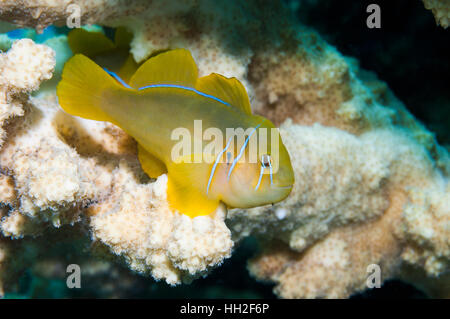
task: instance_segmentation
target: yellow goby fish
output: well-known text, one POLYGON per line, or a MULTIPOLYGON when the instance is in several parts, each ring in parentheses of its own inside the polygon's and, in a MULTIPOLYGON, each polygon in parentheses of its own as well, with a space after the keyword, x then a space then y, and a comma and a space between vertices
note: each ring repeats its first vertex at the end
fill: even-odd
POLYGON ((110 122, 120 127, 138 142, 138 155, 143 169, 151 178, 166 173, 168 177, 167 196, 171 209, 192 217, 209 214, 214 211, 221 201, 231 208, 249 208, 279 202, 288 196, 294 182, 294 176, 288 152, 283 144, 276 128, 268 119, 251 113, 249 98, 243 85, 236 78, 227 78, 215 73, 199 78, 197 67, 189 51, 182 49, 175 49, 152 57, 140 66, 127 83, 111 72, 103 69, 84 55, 78 53, 66 63, 57 91, 59 103, 67 113, 87 119, 110 122), (204 151, 210 142, 196 132, 196 125, 200 120, 203 128, 215 128, 222 136, 219 144, 223 148, 212 153, 204 151), (180 128, 190 133, 192 146, 185 152, 174 152, 180 142, 172 135, 180 128), (246 133, 244 143, 234 143, 234 137, 228 137, 226 133, 229 128, 243 128, 246 133), (257 144, 256 150, 250 146, 253 136, 262 136, 267 133, 266 142, 257 144), (255 152, 256 161, 250 161, 251 152, 255 152), (276 152, 271 151, 276 143, 276 152))

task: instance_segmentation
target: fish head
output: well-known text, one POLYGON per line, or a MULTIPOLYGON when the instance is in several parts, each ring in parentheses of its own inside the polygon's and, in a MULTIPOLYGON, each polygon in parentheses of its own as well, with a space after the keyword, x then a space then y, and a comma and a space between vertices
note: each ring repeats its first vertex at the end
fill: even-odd
POLYGON ((282 141, 277 128, 269 121, 265 120, 262 125, 258 128, 258 141, 256 153, 252 161, 252 147, 247 147, 245 160, 237 163, 229 177, 228 184, 228 188, 222 201, 230 207, 243 208, 262 206, 279 202, 286 198, 291 192, 294 182, 294 173, 288 151, 282 141), (267 138, 263 139, 266 133, 267 138))

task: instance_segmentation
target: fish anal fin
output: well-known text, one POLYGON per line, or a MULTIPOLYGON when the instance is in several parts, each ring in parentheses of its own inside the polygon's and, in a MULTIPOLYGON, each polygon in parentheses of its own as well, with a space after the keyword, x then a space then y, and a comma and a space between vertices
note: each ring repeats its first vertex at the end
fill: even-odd
POLYGON ((194 87, 198 76, 198 69, 189 51, 184 49, 175 49, 161 53, 151 58, 142 64, 131 78, 130 82, 130 86, 134 88, 140 88, 154 84, 171 84, 194 87))
POLYGON ((196 83, 195 88, 199 91, 216 97, 236 108, 247 114, 251 114, 251 108, 250 103, 247 92, 241 82, 235 78, 227 78, 221 75, 214 73, 210 74, 210 75, 199 78, 196 83))
POLYGON ((164 163, 153 155, 147 151, 139 144, 138 145, 138 157, 141 164, 142 168, 148 176, 152 178, 156 178, 161 175, 165 173, 167 173, 167 169, 164 163))

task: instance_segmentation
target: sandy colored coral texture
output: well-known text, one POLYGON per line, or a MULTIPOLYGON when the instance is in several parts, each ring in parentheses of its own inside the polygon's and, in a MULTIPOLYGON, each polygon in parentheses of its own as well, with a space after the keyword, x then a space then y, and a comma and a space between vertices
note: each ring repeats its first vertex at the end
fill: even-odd
MULTIPOLYGON (((374 74, 360 69, 356 60, 343 56, 315 32, 290 20, 288 10, 274 3, 262 7, 259 1, 220 1, 213 6, 208 1, 162 2, 103 1, 73 1, 83 6, 82 21, 110 26, 126 26, 134 35, 130 51, 138 62, 161 50, 182 47, 191 50, 202 75, 214 72, 237 77, 245 84, 251 98, 253 111, 266 116, 279 125, 283 140, 290 153, 296 177, 293 192, 286 200, 273 206, 229 211, 223 206, 214 214, 193 219, 169 210, 166 198, 166 175, 152 181, 144 174, 137 159, 135 141, 112 124, 71 117, 59 108, 53 87, 31 97, 29 93, 50 77, 55 64, 54 50, 22 39, 0 57, 2 102, 0 112, 3 145, 0 151, 1 228, 0 251, 0 293, 10 290, 21 269, 36 262, 33 254, 24 255, 24 251, 39 251, 54 232, 87 238, 92 242, 92 253, 106 260, 115 260, 140 273, 171 284, 188 283, 218 266, 231 255, 233 247, 250 234, 261 242, 262 251, 249 262, 248 269, 257 280, 276 282, 275 293, 282 298, 344 298, 365 288, 369 264, 381 266, 382 279, 402 278, 435 295, 448 296, 448 280, 440 280, 450 267, 450 214, 448 177, 450 170, 448 153, 374 74)), ((0 13, 2 19, 41 29, 49 24, 64 21, 67 2, 37 1, 3 1, 0 13)), ((68 54, 61 41, 61 56, 68 54)))
POLYGON ((39 33, 48 26, 53 24, 60 25, 64 25, 69 21, 75 23, 78 17, 81 24, 92 24, 96 23, 119 16, 127 16, 145 10, 152 1, 142 0, 129 1, 127 0, 3 0, 0 9, 0 13, 2 20, 24 27, 34 27, 39 33))
POLYGON ((435 18, 437 24, 443 27, 443 28, 447 28, 449 26, 450 22, 450 1, 448 0, 423 0, 424 5, 426 9, 431 10, 435 18))

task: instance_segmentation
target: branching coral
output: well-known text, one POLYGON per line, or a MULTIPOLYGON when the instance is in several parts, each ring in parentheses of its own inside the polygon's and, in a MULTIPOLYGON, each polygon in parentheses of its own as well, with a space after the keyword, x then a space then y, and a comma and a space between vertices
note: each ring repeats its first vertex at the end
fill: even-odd
POLYGON ((249 211, 234 211, 229 214, 229 224, 235 236, 245 236, 251 233, 274 242, 250 263, 249 269, 258 278, 279 282, 276 291, 280 296, 289 298, 322 297, 344 297, 355 291, 364 289, 367 276, 366 268, 371 264, 381 265, 383 279, 391 278, 397 274, 403 261, 424 267, 430 276, 440 275, 449 267, 449 233, 448 228, 450 221, 448 203, 449 198, 448 185, 441 173, 434 171, 433 164, 425 150, 403 131, 374 130, 357 137, 336 129, 319 126, 308 127, 284 124, 282 133, 297 167, 296 184, 292 194, 286 201, 269 208, 260 208, 249 211))
POLYGON ((6 0, 1 3, 0 11, 1 19, 23 27, 33 27, 40 32, 48 26, 54 24, 61 25, 65 25, 68 19, 72 17, 80 17, 80 24, 92 24, 119 16, 128 15, 139 12, 148 7, 149 1, 141 0, 131 2, 126 0, 65 0, 61 1, 57 0, 6 0))
POLYGON ((224 258, 229 257, 233 243, 230 237, 230 231, 224 224, 225 212, 223 208, 216 211, 215 216, 200 216, 192 219, 184 215, 174 214, 169 210, 166 198, 167 175, 163 175, 154 183, 142 185, 138 184, 133 176, 133 172, 127 168, 125 163, 121 163, 114 177, 112 194, 107 200, 89 208, 88 213, 92 215, 90 224, 93 231, 94 240, 102 242, 109 246, 115 254, 123 256, 132 269, 142 273, 151 273, 155 279, 165 279, 167 283, 174 284, 183 281, 190 281, 201 273, 205 273, 210 267, 221 263, 224 258))
MULTIPOLYGON (((263 250, 249 262, 249 270, 256 278, 277 282, 275 292, 281 297, 345 297, 365 288, 368 264, 380 264, 383 279, 398 277, 416 283, 433 293, 448 295, 448 288, 436 289, 436 278, 448 272, 450 259, 450 220, 448 175, 450 171, 448 152, 437 144, 432 134, 419 124, 388 88, 371 73, 361 70, 355 60, 344 57, 315 33, 289 19, 289 12, 275 3, 262 5, 257 1, 220 1, 213 6, 207 1, 187 1, 182 4, 159 1, 135 1, 131 7, 126 1, 73 1, 83 7, 82 21, 114 26, 125 26, 135 34, 130 50, 138 62, 166 48, 184 47, 192 51, 202 75, 215 72, 241 79, 251 94, 253 109, 280 124, 283 140, 291 155, 296 177, 293 192, 285 201, 270 207, 228 211, 223 206, 213 215, 193 219, 169 211, 165 197, 166 175, 150 181, 144 174, 137 159, 135 142, 120 129, 110 124, 74 118, 60 111, 53 90, 31 98, 27 93, 38 88, 40 82, 49 78, 55 62, 52 49, 22 39, 1 57, 0 65, 4 70, 1 81, 2 102, 0 119, 6 132, 2 136, 0 188, 1 202, 0 280, 6 284, 15 277, 11 274, 33 260, 33 254, 23 259, 19 247, 42 247, 50 231, 67 231, 65 225, 84 225, 72 231, 83 237, 89 233, 94 253, 106 258, 112 254, 132 269, 172 284, 188 282, 206 273, 230 256, 233 245, 251 234, 260 240, 263 250), (30 70, 28 81, 16 74, 30 70), (30 63, 16 63, 21 59, 30 63)), ((65 22, 67 2, 51 6, 49 1, 28 2, 4 1, 0 11, 2 19, 41 29, 49 24, 65 22)), ((56 58, 67 55, 62 36, 56 58)))
POLYGON ((424 4, 427 9, 432 11, 438 25, 440 25, 444 28, 448 28, 450 21, 450 1, 446 0, 423 0, 424 4))
MULTIPOLYGON (((22 94, 37 90, 41 81, 51 78, 54 66, 54 51, 46 46, 34 44, 31 40, 24 39, 14 43, 11 49, 6 53, 1 53, 0 58, 0 126, 3 126, 11 117, 23 115, 23 109, 22 105, 26 99, 22 94)), ((0 146, 3 142, 5 132, 0 127, 0 146)))

